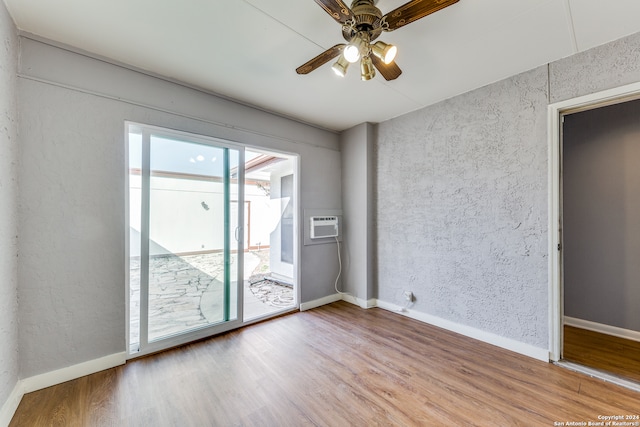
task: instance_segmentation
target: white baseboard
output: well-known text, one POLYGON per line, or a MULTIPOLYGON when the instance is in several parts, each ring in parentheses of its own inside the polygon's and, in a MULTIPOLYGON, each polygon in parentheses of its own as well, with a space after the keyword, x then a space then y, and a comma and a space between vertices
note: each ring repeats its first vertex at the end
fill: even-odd
POLYGON ((367 309, 377 307, 377 300, 375 299, 363 300, 365 299, 358 298, 349 294, 342 294, 342 300, 349 303, 356 305, 364 309, 367 309))
POLYGON ((0 410, 0 426, 5 426, 9 424, 22 398, 25 394, 75 379, 111 368, 122 365, 126 363, 126 352, 122 352, 106 356, 64 368, 23 379, 18 381, 8 399, 0 410))
POLYGON ((311 301, 300 304, 300 311, 305 311, 338 301, 342 299, 341 295, 336 293, 328 296, 324 297, 311 301))
POLYGON ((316 300, 301 304, 299 310, 304 311, 340 300, 365 308, 377 307, 403 315, 425 323, 433 325, 487 343, 545 362, 550 362, 550 354, 548 349, 541 348, 528 344, 474 328, 411 309, 407 309, 398 305, 375 299, 365 300, 358 298, 348 294, 334 294, 316 300))
POLYGON ((127 355, 126 352, 121 352, 99 358, 64 368, 31 377, 21 380, 24 394, 48 387, 108 369, 125 364, 127 355))
POLYGON ((308 302, 300 304, 300 311, 305 311, 338 301, 342 300, 349 303, 353 304, 365 309, 372 308, 377 306, 377 300, 375 299, 364 300, 347 293, 340 294, 336 293, 331 295, 308 302))
POLYGON ((18 381, 15 386, 5 403, 4 403, 0 409, 0 426, 4 427, 9 425, 10 422, 13 417, 24 394, 22 390, 22 385, 20 381, 18 381))
POLYGON ((537 347, 474 328, 411 309, 405 309, 398 305, 379 300, 377 300, 377 306, 383 309, 397 313, 456 333, 518 353, 545 362, 549 362, 549 350, 537 347))
POLYGON ((614 336, 621 338, 640 342, 640 332, 608 325, 598 323, 581 319, 565 316, 564 319, 564 324, 566 325, 614 336))

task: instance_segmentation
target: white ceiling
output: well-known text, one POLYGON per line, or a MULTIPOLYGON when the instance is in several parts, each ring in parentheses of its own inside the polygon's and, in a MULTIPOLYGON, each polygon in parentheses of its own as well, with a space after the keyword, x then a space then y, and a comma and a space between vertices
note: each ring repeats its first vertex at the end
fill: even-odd
MULTIPOLYGON (((343 40, 340 26, 312 0, 114 0, 101 2, 82 0, 4 0, 19 30, 39 36, 198 87, 252 105, 328 129, 343 130, 363 122, 380 122, 624 36, 640 30, 640 0, 464 0, 396 31, 382 34, 380 39, 399 46, 396 62, 404 72, 396 81, 387 82, 380 75, 368 82, 360 81, 358 70, 351 70, 343 80, 330 71, 331 61, 308 75, 296 75, 296 67, 343 40)), ((378 6, 384 14, 408 0, 379 0, 378 6)))

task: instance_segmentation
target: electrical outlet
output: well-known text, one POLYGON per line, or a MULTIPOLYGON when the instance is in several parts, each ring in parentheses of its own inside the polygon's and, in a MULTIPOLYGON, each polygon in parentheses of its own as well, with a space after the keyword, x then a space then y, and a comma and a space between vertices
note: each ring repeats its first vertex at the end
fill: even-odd
POLYGON ((410 291, 404 291, 403 294, 405 298, 406 301, 411 302, 414 300, 414 296, 412 292, 410 291))

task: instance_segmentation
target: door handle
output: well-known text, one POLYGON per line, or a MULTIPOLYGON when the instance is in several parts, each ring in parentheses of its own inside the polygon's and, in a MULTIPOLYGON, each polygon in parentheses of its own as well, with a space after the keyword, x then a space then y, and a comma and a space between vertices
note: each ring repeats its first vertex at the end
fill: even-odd
POLYGON ((240 228, 242 227, 238 226, 235 229, 235 238, 236 242, 239 242, 239 236, 240 228))

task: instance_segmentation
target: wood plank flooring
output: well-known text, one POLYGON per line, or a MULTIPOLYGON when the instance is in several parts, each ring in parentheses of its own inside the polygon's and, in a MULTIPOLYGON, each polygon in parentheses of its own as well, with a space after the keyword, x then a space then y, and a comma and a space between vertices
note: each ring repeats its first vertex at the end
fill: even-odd
POLYGON ((640 342, 620 338, 613 336, 565 325, 564 330, 564 339, 563 358, 569 361, 608 372, 640 383, 640 342))
POLYGON ((632 415, 640 413, 640 394, 551 364, 538 361, 380 309, 364 310, 342 301, 318 309, 287 315, 163 353, 130 362, 125 365, 25 395, 10 425, 15 426, 382 426, 552 426, 556 423, 598 421, 598 415, 624 414, 632 415))

